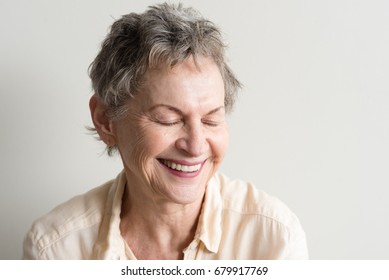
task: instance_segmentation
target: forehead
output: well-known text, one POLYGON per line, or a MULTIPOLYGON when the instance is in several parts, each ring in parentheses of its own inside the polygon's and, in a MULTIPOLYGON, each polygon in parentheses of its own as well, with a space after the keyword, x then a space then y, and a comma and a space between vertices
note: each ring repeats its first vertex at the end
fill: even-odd
POLYGON ((141 96, 153 103, 170 101, 181 102, 185 101, 192 102, 206 102, 210 101, 217 102, 224 101, 224 83, 219 68, 211 58, 203 57, 199 57, 195 60, 191 57, 186 60, 172 67, 162 66, 148 70, 144 77, 141 96))

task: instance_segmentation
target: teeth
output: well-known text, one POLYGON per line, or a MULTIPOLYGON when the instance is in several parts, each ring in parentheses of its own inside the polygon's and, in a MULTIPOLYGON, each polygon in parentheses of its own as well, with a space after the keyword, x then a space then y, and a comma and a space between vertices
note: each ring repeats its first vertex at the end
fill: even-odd
POLYGON ((190 166, 179 164, 165 160, 163 160, 162 163, 172 169, 183 172, 194 172, 198 171, 201 167, 201 164, 194 165, 190 166))

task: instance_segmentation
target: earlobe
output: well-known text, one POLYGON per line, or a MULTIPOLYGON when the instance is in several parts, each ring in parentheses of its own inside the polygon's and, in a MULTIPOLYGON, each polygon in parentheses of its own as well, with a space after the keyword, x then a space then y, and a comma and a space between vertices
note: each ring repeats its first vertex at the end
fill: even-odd
POLYGON ((102 102, 98 96, 94 95, 90 99, 89 106, 93 123, 96 130, 99 135, 100 139, 108 146, 112 146, 116 144, 115 138, 112 127, 112 121, 108 118, 106 113, 108 109, 107 105, 102 102))

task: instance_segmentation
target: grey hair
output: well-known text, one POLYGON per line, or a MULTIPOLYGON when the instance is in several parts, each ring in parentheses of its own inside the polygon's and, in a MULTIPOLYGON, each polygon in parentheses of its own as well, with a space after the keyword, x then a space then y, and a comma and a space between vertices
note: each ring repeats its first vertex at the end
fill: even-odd
MULTIPOLYGON (((227 112, 231 112, 238 89, 242 86, 227 64, 225 56, 225 45, 219 29, 211 21, 204 19, 194 8, 184 8, 182 4, 162 4, 151 6, 142 14, 131 13, 123 16, 112 24, 110 31, 102 44, 101 50, 88 69, 94 92, 108 107, 107 116, 111 119, 118 119, 126 115, 127 111, 126 104, 128 99, 140 91, 142 84, 142 78, 148 69, 152 69, 162 65, 173 67, 191 56, 196 60, 197 56, 211 57, 219 68, 224 82, 225 92, 225 108, 227 112)), ((116 148, 115 146, 106 148, 110 156, 116 148)))

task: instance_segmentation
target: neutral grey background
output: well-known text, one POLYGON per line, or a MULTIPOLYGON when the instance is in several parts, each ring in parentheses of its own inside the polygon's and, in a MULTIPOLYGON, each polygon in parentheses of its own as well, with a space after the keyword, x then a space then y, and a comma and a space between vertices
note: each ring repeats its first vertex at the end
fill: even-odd
MULTIPOLYGON (((312 259, 389 259, 389 177, 389 51, 389 0, 334 0, 318 1, 290 0, 188 1, 182 2, 195 7, 222 28, 229 46, 228 55, 232 67, 245 86, 241 93, 235 110, 229 118, 231 135, 230 149, 221 170, 230 177, 247 180, 283 200, 298 216, 306 231, 312 259)), ((102 155, 103 145, 92 138, 84 127, 91 124, 87 100, 92 95, 87 69, 97 52, 100 44, 113 20, 128 12, 140 12, 157 1, 35 0, 0 0, 0 114, 2 123, 0 153, 0 259, 17 259, 21 257, 23 238, 33 220, 74 195, 82 193, 114 177, 121 169, 120 160, 102 155)))

